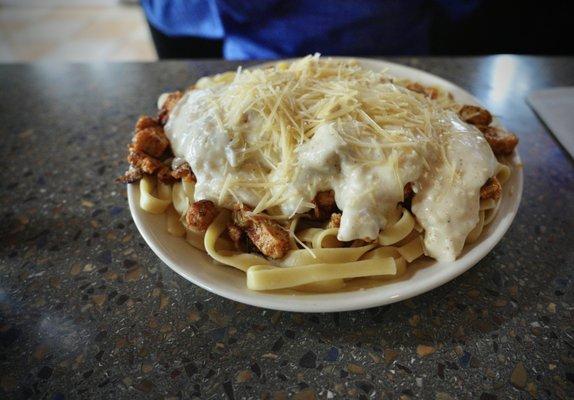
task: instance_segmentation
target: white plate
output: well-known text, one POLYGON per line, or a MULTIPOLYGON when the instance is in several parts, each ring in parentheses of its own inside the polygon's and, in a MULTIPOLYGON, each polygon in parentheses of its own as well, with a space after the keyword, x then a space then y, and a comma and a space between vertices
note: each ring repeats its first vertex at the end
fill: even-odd
MULTIPOLYGON (((511 177, 504 186, 503 198, 496 218, 485 230, 478 241, 465 247, 463 254, 454 262, 438 262, 430 259, 420 260, 410 265, 405 278, 375 287, 348 292, 321 294, 292 294, 270 293, 247 290, 245 274, 233 268, 215 264, 208 255, 192 247, 181 238, 173 237, 166 231, 166 215, 153 215, 141 210, 138 204, 139 196, 139 185, 128 185, 128 195, 130 211, 137 227, 147 243, 160 259, 176 272, 191 282, 211 292, 230 299, 255 306, 278 310, 302 312, 332 312, 354 310, 383 305, 407 299, 435 288, 455 278, 472 267, 488 254, 501 239, 509 227, 518 209, 522 193, 523 177, 519 156, 515 154, 512 161, 515 165, 511 177)), ((412 68, 388 62, 368 59, 357 59, 367 68, 375 70, 388 69, 391 75, 416 81, 426 85, 440 86, 452 93, 457 101, 464 104, 480 104, 473 96, 459 87, 437 76, 412 68)))

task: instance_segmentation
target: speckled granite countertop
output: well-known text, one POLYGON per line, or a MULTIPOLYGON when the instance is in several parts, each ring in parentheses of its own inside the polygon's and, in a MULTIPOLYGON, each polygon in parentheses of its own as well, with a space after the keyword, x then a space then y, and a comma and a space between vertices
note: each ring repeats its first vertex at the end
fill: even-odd
POLYGON ((227 399, 397 398, 460 399, 572 398, 574 394, 574 313, 573 278, 574 164, 524 102, 524 96, 534 88, 574 85, 574 58, 501 57, 396 59, 453 81, 475 95, 521 137, 520 150, 525 166, 525 193, 518 216, 502 242, 472 270, 434 291, 402 303, 356 312, 329 314, 299 314, 268 311, 228 301, 194 286, 163 265, 142 240, 130 217, 124 187, 112 182, 124 169, 124 149, 139 113, 154 113, 157 94, 185 86, 201 76, 237 67, 235 62, 172 62, 148 64, 0 66, 0 398, 187 398, 227 399))

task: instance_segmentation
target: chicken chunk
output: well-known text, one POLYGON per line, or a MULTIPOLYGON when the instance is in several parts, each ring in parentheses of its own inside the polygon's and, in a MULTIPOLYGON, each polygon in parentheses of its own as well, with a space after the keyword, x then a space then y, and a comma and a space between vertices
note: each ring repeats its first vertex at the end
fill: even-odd
POLYGON ((244 230, 248 237, 262 254, 271 258, 276 259, 283 258, 290 248, 289 232, 276 222, 263 215, 249 216, 247 207, 240 205, 235 210, 233 214, 233 220, 236 225, 244 230))
POLYGON ((318 192, 312 202, 315 204, 315 208, 313 210, 313 215, 316 219, 321 220, 325 220, 329 218, 331 214, 337 210, 335 199, 335 195, 334 191, 330 190, 328 191, 318 192))
POLYGON ((227 229, 228 235, 234 244, 235 248, 240 251, 248 253, 256 253, 260 251, 253 243, 249 238, 246 233, 243 229, 234 224, 230 224, 227 229))
POLYGON ((160 126, 158 120, 148 116, 142 115, 142 117, 141 115, 136 123, 135 128, 136 132, 143 129, 160 126))
POLYGON ((458 113, 462 120, 468 123, 473 125, 488 126, 492 121, 492 116, 489 111, 480 107, 471 105, 463 105, 458 113))
POLYGON ((502 191, 502 187, 500 183, 496 177, 491 177, 487 181, 482 187, 480 191, 480 199, 484 200, 489 199, 497 200, 500 198, 502 191))
POLYGON ((132 140, 132 147, 134 150, 142 152, 150 156, 158 158, 162 155, 169 146, 169 141, 164 132, 162 127, 158 125, 159 126, 149 126, 145 128, 137 130, 132 140))
POLYGON ((116 179, 116 182, 121 183, 134 183, 142 179, 144 175, 142 170, 138 168, 134 167, 130 167, 124 174, 116 179))
POLYGON ((243 231, 237 225, 233 224, 232 224, 227 227, 227 232, 230 238, 238 249, 242 248, 241 247, 241 243, 243 236, 243 231))
POLYGON ((496 155, 508 155, 512 153, 517 145, 519 141, 518 137, 514 134, 506 131, 500 128, 489 126, 484 127, 479 127, 494 153, 496 155))
POLYGON ((217 215, 217 209, 214 203, 208 200, 201 200, 191 204, 186 213, 185 216, 186 227, 192 231, 200 233, 205 232, 217 215))
POLYGON ((169 115, 177 103, 182 97, 183 93, 179 91, 174 91, 176 92, 169 93, 166 98, 159 112, 158 117, 160 124, 165 125, 169 117, 169 115))
POLYGON ((186 162, 181 165, 171 172, 172 177, 177 180, 181 180, 182 179, 186 181, 187 182, 191 182, 189 181, 195 182, 195 177, 188 163, 186 162))
MULTIPOLYGON (((127 159, 130 164, 130 169, 122 176, 116 179, 117 182, 124 183, 133 183, 138 181, 146 174, 152 175, 164 171, 166 167, 164 167, 158 158, 165 154, 166 149, 169 148, 169 142, 157 120, 148 116, 141 116, 136 123, 134 136, 130 145, 127 159)), ((168 175, 170 172, 168 167, 168 175)))
POLYGON ((140 151, 137 151, 130 147, 130 150, 127 159, 130 165, 140 170, 144 173, 149 174, 154 174, 162 165, 160 161, 155 158, 148 155, 140 151))
POLYGON ((416 82, 408 83, 405 87, 410 90, 421 94, 429 98, 434 100, 434 99, 438 98, 438 91, 436 88, 430 87, 426 87, 416 82))

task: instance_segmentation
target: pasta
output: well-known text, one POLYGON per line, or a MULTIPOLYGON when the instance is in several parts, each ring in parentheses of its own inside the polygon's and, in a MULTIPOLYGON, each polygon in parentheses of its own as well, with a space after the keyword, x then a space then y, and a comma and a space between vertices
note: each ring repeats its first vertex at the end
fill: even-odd
POLYGON ((171 203, 171 188, 168 186, 161 183, 162 182, 157 183, 157 192, 156 189, 156 180, 149 177, 144 177, 140 182, 140 207, 149 213, 158 214, 164 213, 167 208, 171 203))
MULTIPOLYGON (((502 197, 502 187, 513 172, 476 137, 481 126, 473 127, 475 120, 487 121, 490 114, 476 116, 476 110, 459 110, 458 117, 452 116, 460 107, 447 92, 406 81, 393 82, 385 76, 364 74, 353 67, 327 64, 323 72, 316 58, 305 58, 295 69, 294 64, 280 63, 269 73, 257 70, 243 80, 243 90, 253 89, 252 96, 240 96, 231 90, 227 99, 209 98, 209 108, 222 110, 200 129, 228 129, 226 123, 237 128, 240 134, 218 138, 214 132, 202 142, 199 153, 183 135, 176 117, 189 98, 161 96, 159 122, 150 121, 164 127, 175 157, 162 157, 163 163, 145 160, 130 146, 130 164, 141 174, 139 207, 147 212, 166 215, 166 229, 172 235, 206 253, 216 262, 245 272, 247 288, 260 291, 289 289, 310 293, 326 293, 346 289, 353 280, 381 282, 397 279, 407 273, 408 265, 425 256, 448 260, 459 254, 464 244, 476 242, 495 217, 502 197), (449 155, 453 147, 469 144, 469 140, 443 139, 457 134, 474 138, 478 156, 467 165, 449 155), (210 147, 225 146, 225 163, 214 163, 210 147), (450 190, 462 205, 454 212, 440 204, 451 205, 450 190), (363 175, 377 183, 368 187, 352 188, 355 181, 362 184, 363 175), (385 82, 383 92, 374 92, 365 82, 385 82), (294 72, 299 80, 297 84, 282 79, 285 71, 294 72), (202 163, 194 165, 182 148, 190 150, 202 163), (311 86, 311 92, 300 91, 296 84, 311 86), (260 136, 249 137, 252 122, 260 136), (319 143, 308 153, 312 140, 323 137, 319 143), (330 169, 335 156, 340 158, 337 168, 330 169), (450 227, 438 229, 441 224, 451 224, 451 215, 454 222, 450 227), (319 77, 310 83, 306 74, 319 77), (274 80, 276 86, 269 86, 267 80, 274 80), (442 130, 448 135, 433 133, 442 130)), ((239 84, 240 71, 201 79, 194 87, 211 97, 216 89, 239 84)), ((133 146, 138 145, 137 127, 133 146)), ((124 179, 132 179, 133 170, 124 179)))

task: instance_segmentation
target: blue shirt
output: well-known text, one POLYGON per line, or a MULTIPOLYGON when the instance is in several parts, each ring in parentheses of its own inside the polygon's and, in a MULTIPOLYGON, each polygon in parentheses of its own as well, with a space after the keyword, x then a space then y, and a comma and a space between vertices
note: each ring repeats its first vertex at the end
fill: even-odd
POLYGON ((398 55, 414 55, 428 52, 429 43, 428 36, 433 6, 439 6, 455 19, 475 9, 478 0, 330 0, 141 0, 148 19, 153 26, 168 36, 193 36, 214 39, 219 38, 224 40, 224 56, 228 59, 269 59, 299 56, 319 52, 324 55, 353 55, 372 56, 389 54, 398 55))

